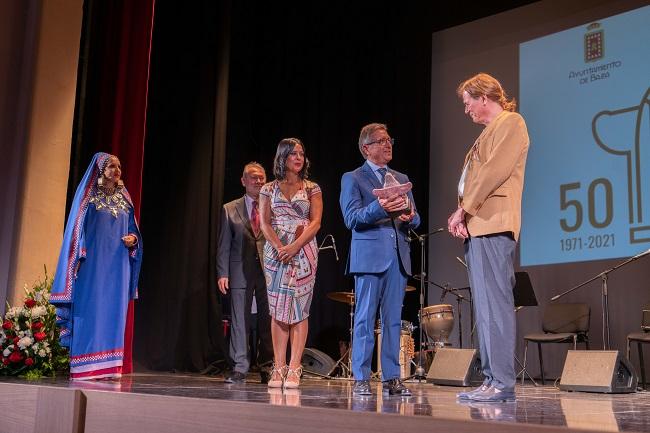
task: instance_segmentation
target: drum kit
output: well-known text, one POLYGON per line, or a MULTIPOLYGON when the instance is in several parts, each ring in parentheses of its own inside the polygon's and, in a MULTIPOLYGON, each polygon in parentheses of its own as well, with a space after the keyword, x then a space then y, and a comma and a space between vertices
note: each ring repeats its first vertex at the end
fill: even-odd
MULTIPOLYGON (((447 304, 439 304, 422 308, 420 314, 420 325, 422 329, 419 347, 426 352, 433 354, 438 349, 449 345, 449 336, 455 324, 453 305, 447 304)), ((422 365, 415 362, 415 341, 413 337, 413 331, 417 328, 410 321, 402 320, 401 325, 399 363, 400 367, 400 375, 402 379, 412 377, 411 370, 412 366, 422 365)), ((354 321, 354 307, 355 297, 354 292, 331 292, 326 295, 332 300, 350 305, 350 341, 352 341, 354 321)), ((341 377, 352 378, 351 366, 350 345, 347 350, 336 363, 330 374, 340 366, 342 373, 341 377)), ((376 376, 381 377, 381 365, 380 360, 381 352, 381 329, 380 322, 378 319, 375 331, 377 338, 377 369, 376 376)), ((405 292, 414 292, 419 290, 412 286, 406 286, 405 292)), ((426 283, 435 284, 430 282, 425 280, 426 283)))

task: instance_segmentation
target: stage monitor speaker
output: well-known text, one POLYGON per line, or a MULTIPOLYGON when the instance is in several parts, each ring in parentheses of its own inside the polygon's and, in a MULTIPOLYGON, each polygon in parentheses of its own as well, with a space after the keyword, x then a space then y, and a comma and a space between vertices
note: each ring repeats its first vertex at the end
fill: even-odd
POLYGON ((584 350, 568 350, 559 386, 560 390, 606 393, 630 393, 636 391, 638 378, 632 366, 627 359, 621 356, 618 351, 584 350))
POLYGON ((462 349, 442 348, 436 351, 436 352, 427 376, 427 381, 439 385, 462 386, 480 385, 483 380, 480 361, 477 356, 477 351, 474 349, 462 349))
POLYGON ((302 357, 301 364, 305 372, 311 373, 322 376, 328 376, 334 368, 336 363, 332 358, 323 352, 313 348, 305 348, 302 357))

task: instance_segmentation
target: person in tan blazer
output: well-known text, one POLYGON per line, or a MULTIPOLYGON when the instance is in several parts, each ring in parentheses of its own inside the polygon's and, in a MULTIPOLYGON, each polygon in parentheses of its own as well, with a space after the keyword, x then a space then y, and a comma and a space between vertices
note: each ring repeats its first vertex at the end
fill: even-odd
POLYGON ((480 73, 460 84, 457 92, 473 122, 485 125, 484 129, 466 155, 458 188, 458 208, 448 218, 448 230, 454 236, 464 240, 469 280, 473 295, 479 340, 482 368, 485 380, 482 386, 475 390, 458 394, 459 399, 487 402, 514 401, 515 374, 514 365, 515 331, 514 301, 512 291, 515 282, 514 269, 514 257, 521 224, 521 201, 529 139, 525 122, 522 116, 514 112, 516 104, 514 99, 509 100, 499 81, 487 74, 480 73))

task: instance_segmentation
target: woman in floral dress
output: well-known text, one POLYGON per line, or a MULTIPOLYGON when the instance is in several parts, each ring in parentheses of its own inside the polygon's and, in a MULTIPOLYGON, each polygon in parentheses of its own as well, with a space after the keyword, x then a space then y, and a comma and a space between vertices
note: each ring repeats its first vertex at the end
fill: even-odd
POLYGON ((276 387, 295 388, 299 386, 302 371, 301 360, 308 333, 308 317, 316 275, 318 251, 315 236, 320 227, 322 212, 322 195, 318 184, 307 180, 309 164, 303 143, 297 138, 287 138, 279 142, 274 162, 274 173, 276 180, 265 185, 260 192, 260 204, 261 228, 266 240, 264 252, 264 267, 271 319, 271 327, 274 350, 274 366, 267 386, 276 387), (288 341, 291 340, 291 357, 287 366, 286 354, 288 341))

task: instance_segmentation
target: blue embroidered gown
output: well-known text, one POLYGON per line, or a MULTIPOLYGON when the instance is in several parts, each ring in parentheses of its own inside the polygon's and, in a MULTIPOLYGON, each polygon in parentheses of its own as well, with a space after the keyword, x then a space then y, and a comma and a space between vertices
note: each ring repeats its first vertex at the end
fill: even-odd
POLYGON ((121 376, 124 354, 124 337, 129 300, 137 297, 137 286, 142 254, 141 236, 135 220, 132 201, 126 189, 120 187, 113 195, 107 196, 96 186, 100 169, 110 155, 98 152, 94 157, 76 192, 67 222, 51 295, 50 302, 57 307, 57 323, 60 329, 61 345, 70 349, 70 379, 94 379, 121 376), (135 235, 138 241, 133 247, 127 248, 121 239, 128 234, 135 235))
POLYGON ((127 211, 118 208, 114 216, 108 208, 99 209, 91 202, 87 212, 84 225, 84 240, 86 258, 81 263, 77 276, 73 298, 71 341, 70 347, 71 361, 71 377, 76 378, 79 374, 92 372, 114 377, 120 374, 122 365, 126 316, 129 300, 135 296, 130 283, 131 277, 131 255, 121 239, 125 235, 137 232, 133 215, 133 209, 129 206, 127 211), (107 369, 111 371, 98 372, 107 369))

